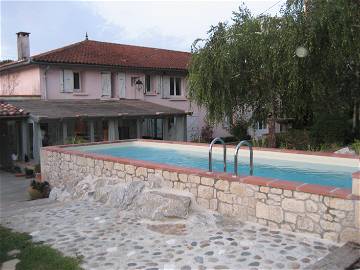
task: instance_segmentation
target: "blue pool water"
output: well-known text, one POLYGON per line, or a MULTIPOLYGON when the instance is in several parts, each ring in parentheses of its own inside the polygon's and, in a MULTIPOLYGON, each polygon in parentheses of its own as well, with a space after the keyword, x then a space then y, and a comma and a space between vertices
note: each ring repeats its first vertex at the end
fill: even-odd
MULTIPOLYGON (((345 188, 351 188, 352 173, 358 170, 354 167, 336 166, 307 163, 291 162, 283 160, 267 160, 256 157, 256 153, 254 153, 254 175, 257 176, 281 179, 285 180, 302 182, 312 184, 345 188)), ((184 167, 190 167, 208 170, 208 154, 205 152, 199 152, 173 149, 171 148, 158 148, 149 146, 129 145, 124 146, 102 147, 96 147, 92 148, 84 147, 80 150, 87 152, 95 153, 105 155, 153 162, 184 167)), ((248 158, 239 157, 238 173, 242 175, 249 175, 248 158)), ((217 171, 221 172, 223 169, 222 156, 213 154, 213 171, 217 171)), ((233 173, 233 160, 231 155, 227 162, 227 173, 233 173)))

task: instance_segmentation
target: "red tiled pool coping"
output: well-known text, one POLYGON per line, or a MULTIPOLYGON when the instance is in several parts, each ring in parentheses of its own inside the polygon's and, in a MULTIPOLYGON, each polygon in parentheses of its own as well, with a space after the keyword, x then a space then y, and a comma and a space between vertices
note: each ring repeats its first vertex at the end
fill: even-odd
MULTIPOLYGON (((144 167, 152 169, 157 169, 180 173, 197 175, 204 177, 210 177, 218 179, 244 183, 247 184, 270 187, 321 195, 345 199, 360 200, 360 196, 353 195, 351 189, 340 188, 328 186, 324 186, 299 182, 282 180, 255 176, 235 176, 228 173, 214 172, 210 172, 195 168, 188 168, 165 164, 157 163, 146 161, 115 157, 78 151, 70 149, 65 149, 68 147, 74 147, 74 145, 62 145, 60 146, 53 146, 42 148, 47 151, 48 151, 74 155, 82 157, 89 158, 135 166, 138 167, 144 167)), ((164 143, 185 144, 190 144, 204 146, 204 144, 198 143, 176 142, 168 141, 146 140, 125 140, 128 141, 147 141, 164 143)), ((80 144, 75 146, 82 146, 113 143, 120 142, 125 142, 123 141, 117 141, 113 142, 104 142, 80 144)), ((332 156, 348 158, 355 158, 353 157, 345 156, 341 154, 332 154, 326 156, 332 156)), ((353 173, 353 177, 360 177, 360 171, 353 173)), ((309 154, 305 151, 295 151, 295 154, 304 154, 302 152, 309 154)), ((286 153, 293 153, 293 150, 287 150, 286 153)), ((271 151, 267 149, 264 151, 271 151)))

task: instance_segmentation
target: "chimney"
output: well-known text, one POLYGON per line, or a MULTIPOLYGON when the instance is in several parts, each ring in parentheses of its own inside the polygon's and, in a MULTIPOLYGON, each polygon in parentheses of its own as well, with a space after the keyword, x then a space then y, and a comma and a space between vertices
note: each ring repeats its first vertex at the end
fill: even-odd
POLYGON ((18 56, 18 60, 28 59, 30 56, 30 50, 29 37, 30 33, 24 32, 18 32, 17 35, 17 42, 18 56))

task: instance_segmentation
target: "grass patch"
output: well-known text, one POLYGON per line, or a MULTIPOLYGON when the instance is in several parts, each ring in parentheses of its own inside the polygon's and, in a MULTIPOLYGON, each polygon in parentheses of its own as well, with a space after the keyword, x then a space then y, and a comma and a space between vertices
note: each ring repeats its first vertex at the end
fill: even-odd
POLYGON ((21 261, 16 266, 16 270, 81 270, 80 263, 81 259, 77 257, 78 258, 65 257, 58 251, 46 245, 35 243, 31 241, 31 236, 27 234, 14 232, 7 228, 0 226, 0 264, 5 261, 16 258, 17 258, 21 261), (20 250, 20 254, 13 256, 8 256, 7 253, 15 249, 20 250))

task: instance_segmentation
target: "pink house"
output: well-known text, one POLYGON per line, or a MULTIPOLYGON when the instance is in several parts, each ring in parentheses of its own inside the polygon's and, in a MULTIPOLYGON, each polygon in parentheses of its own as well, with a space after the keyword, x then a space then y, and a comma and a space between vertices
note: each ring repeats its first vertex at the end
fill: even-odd
MULTIPOLYGON (((7 125, 19 125, 27 135, 31 129, 29 142, 20 142, 22 150, 16 151, 22 158, 26 155, 38 159, 38 148, 44 144, 61 144, 80 136, 90 141, 113 140, 142 137, 172 140, 197 140, 205 123, 206 112, 190 102, 187 98, 187 67, 191 57, 191 53, 95 41, 86 40, 30 57, 29 33, 17 32, 18 61, 7 63, 0 66, 0 98, 28 112, 29 118, 19 123, 12 122, 7 125)), ((214 129, 214 136, 228 136, 226 128, 221 126, 214 129)))

